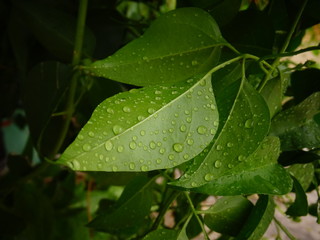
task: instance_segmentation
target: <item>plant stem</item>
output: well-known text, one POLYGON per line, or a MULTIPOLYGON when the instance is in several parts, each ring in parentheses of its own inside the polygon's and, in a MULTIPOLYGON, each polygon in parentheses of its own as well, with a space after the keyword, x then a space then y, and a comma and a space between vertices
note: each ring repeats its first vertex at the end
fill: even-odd
MULTIPOLYGON (((53 154, 58 153, 64 141, 68 131, 72 116, 74 112, 74 102, 77 85, 77 81, 79 77, 79 72, 75 71, 71 79, 70 88, 67 96, 65 113, 66 111, 64 122, 60 132, 60 134, 55 146, 53 146, 53 154)), ((77 27, 76 31, 74 49, 73 53, 72 66, 76 66, 80 63, 82 51, 85 26, 86 16, 87 10, 88 0, 80 0, 78 11, 77 27)))
MULTIPOLYGON (((285 52, 289 44, 294 32, 295 31, 299 21, 301 18, 303 12, 308 1, 309 0, 304 0, 300 9, 287 36, 283 45, 281 49, 280 50, 279 54, 281 54, 285 52)), ((280 61, 281 57, 277 57, 272 64, 272 68, 270 69, 268 73, 262 81, 260 85, 258 86, 257 90, 260 92, 263 88, 272 75, 275 69, 278 65, 280 61)))
POLYGON ((244 58, 243 56, 240 56, 233 58, 216 66, 210 70, 207 74, 208 75, 213 73, 223 68, 228 65, 237 61, 244 58))
POLYGON ((203 232, 204 236, 206 240, 210 240, 205 229, 202 221, 197 214, 197 212, 189 195, 187 192, 184 192, 184 194, 188 201, 192 211, 198 222, 203 232))
POLYGON ((297 240, 288 230, 278 219, 274 217, 275 218, 273 218, 275 222, 288 237, 290 240, 297 240))
POLYGON ((162 221, 165 214, 173 201, 177 198, 180 193, 181 192, 175 191, 173 191, 162 203, 160 207, 160 212, 151 228, 151 231, 156 230, 158 228, 162 221))

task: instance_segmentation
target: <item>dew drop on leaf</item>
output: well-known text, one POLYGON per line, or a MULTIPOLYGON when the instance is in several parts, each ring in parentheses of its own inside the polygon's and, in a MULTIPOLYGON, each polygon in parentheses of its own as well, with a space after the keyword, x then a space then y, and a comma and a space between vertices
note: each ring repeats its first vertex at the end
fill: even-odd
POLYGON ((105 144, 105 148, 107 151, 111 151, 113 147, 113 145, 111 141, 107 141, 105 144))
POLYGON ((117 135, 123 132, 123 128, 122 127, 118 125, 114 125, 112 131, 113 129, 114 134, 117 135))
POLYGON ((197 132, 202 135, 206 133, 207 129, 206 127, 201 125, 202 126, 200 126, 197 128, 197 132))
POLYGON ((245 125, 245 128, 252 128, 253 126, 253 120, 251 119, 247 119, 249 120, 246 120, 244 127, 245 125))
POLYGON ((131 111, 130 107, 126 106, 123 107, 123 112, 127 113, 131 112, 131 111))
POLYGON ((148 169, 148 166, 144 165, 142 165, 140 169, 142 170, 140 171, 148 171, 149 167, 148 169))
POLYGON ((120 145, 121 146, 118 146, 117 150, 119 153, 123 152, 124 148, 124 147, 120 145))
POLYGON ((174 151, 179 153, 183 151, 184 147, 183 145, 179 143, 175 143, 173 146, 173 149, 174 151))
POLYGON ((186 130, 186 124, 185 126, 184 124, 180 126, 180 130, 181 132, 185 132, 186 130))
POLYGON ((214 176, 212 176, 214 175, 209 173, 204 176, 205 181, 212 181, 214 176))
POLYGON ((173 160, 175 158, 173 154, 169 154, 168 158, 169 160, 173 160))
POLYGON ((130 150, 131 148, 132 150, 136 149, 136 145, 137 146, 135 142, 133 141, 129 143, 130 150))
POLYGON ((221 161, 217 160, 218 161, 215 161, 214 165, 216 168, 220 168, 222 164, 221 161))
POLYGON ((95 136, 94 132, 90 131, 89 131, 88 135, 91 137, 94 137, 95 136))
POLYGON ((136 169, 135 168, 135 163, 131 162, 129 165, 129 168, 132 170, 136 169))
POLYGON ((84 151, 90 151, 91 149, 91 148, 90 144, 84 144, 82 148, 84 151))

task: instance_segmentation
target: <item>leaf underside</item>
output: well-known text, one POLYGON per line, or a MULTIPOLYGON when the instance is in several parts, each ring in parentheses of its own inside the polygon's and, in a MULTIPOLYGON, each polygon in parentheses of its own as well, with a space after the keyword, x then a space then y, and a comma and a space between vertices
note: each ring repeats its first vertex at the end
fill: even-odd
POLYGON ((209 71, 212 67, 218 63, 220 54, 221 46, 229 44, 222 37, 218 26, 213 18, 206 12, 197 8, 181 8, 167 13, 156 19, 146 31, 143 36, 131 42, 111 56, 103 60, 97 61, 90 65, 82 67, 93 75, 112 79, 121 82, 140 86, 144 86, 167 83, 172 83, 182 81, 200 73, 209 71))
POLYGON ((211 141, 218 128, 218 113, 212 89, 210 75, 200 76, 174 85, 152 86, 118 94, 102 102, 95 110, 91 118, 81 131, 76 139, 65 151, 58 162, 67 165, 73 170, 88 171, 147 171, 157 169, 171 168, 191 159, 200 153, 211 141))

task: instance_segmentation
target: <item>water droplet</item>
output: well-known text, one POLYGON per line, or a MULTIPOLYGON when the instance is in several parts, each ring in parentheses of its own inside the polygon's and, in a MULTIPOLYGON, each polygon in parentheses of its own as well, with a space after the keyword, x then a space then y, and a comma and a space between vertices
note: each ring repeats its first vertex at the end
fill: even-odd
POLYGON ((233 143, 232 142, 228 142, 227 144, 227 148, 228 146, 229 148, 233 147, 233 143))
POLYGON ((115 135, 122 133, 124 129, 120 126, 118 125, 114 125, 113 127, 113 131, 115 135))
POLYGON ((162 154, 166 153, 165 152, 165 149, 163 148, 162 148, 158 151, 162 154))
POLYGON ((192 63, 192 66, 198 65, 198 63, 195 59, 194 61, 192 61, 191 65, 192 63))
POLYGON ((220 124, 219 123, 218 121, 214 121, 213 125, 216 127, 220 124))
POLYGON ((84 138, 84 136, 80 134, 76 137, 80 140, 83 140, 84 138))
POLYGON ((87 143, 83 145, 82 149, 85 151, 90 151, 91 149, 91 148, 90 144, 87 144, 87 143))
POLYGON ((140 169, 142 170, 140 171, 148 171, 149 167, 146 165, 142 165, 140 169))
POLYGON ((197 93, 198 96, 201 96, 202 95, 202 91, 199 90, 197 93))
POLYGON ((197 187, 197 186, 196 182, 192 182, 191 185, 193 187, 197 187))
POLYGON ((106 111, 111 114, 115 113, 113 112, 115 111, 111 108, 107 108, 107 110, 106 111))
POLYGON ((143 130, 141 130, 140 133, 141 136, 143 136, 147 133, 143 130))
POLYGON ((169 160, 172 160, 176 157, 172 154, 169 154, 168 157, 169 160))
POLYGON ((207 181, 212 181, 214 177, 213 174, 207 173, 209 174, 206 174, 204 178, 206 182, 207 181))
POLYGON ((91 131, 90 130, 88 134, 90 137, 94 137, 95 135, 95 133, 91 131))
POLYGON ((210 129, 211 136, 212 134, 213 136, 216 132, 216 130, 212 128, 213 129, 210 129))
POLYGON ((244 159, 245 161, 245 156, 241 155, 239 155, 238 158, 238 159, 241 163, 244 159))
POLYGON ((111 141, 106 141, 105 145, 105 149, 108 151, 111 151, 113 147, 113 145, 111 141))
POLYGON ((221 161, 217 160, 218 161, 215 161, 214 165, 216 168, 220 168, 222 164, 221 161))
POLYGON ((193 139, 188 139, 187 142, 188 145, 193 145, 194 141, 193 139))
POLYGON ((147 110, 149 114, 153 114, 155 111, 155 109, 153 108, 148 108, 148 110, 147 110))
POLYGON ((217 150, 219 151, 223 149, 223 146, 218 144, 216 147, 217 150))
POLYGON ((131 162, 129 165, 129 168, 132 170, 136 169, 135 168, 135 163, 131 162))
POLYGON ((156 143, 153 141, 152 140, 149 144, 149 145, 151 149, 155 149, 156 147, 156 143))
POLYGON ((155 94, 160 95, 158 94, 162 94, 162 92, 158 90, 157 91, 156 89, 155 94))
POLYGON ((124 106, 123 108, 123 112, 129 113, 130 111, 131 113, 131 108, 127 106, 124 106))
POLYGON ((129 145, 130 149, 134 150, 135 148, 136 150, 136 145, 137 147, 136 142, 132 141, 132 143, 131 141, 129 145))
POLYGON ((116 166, 112 166, 112 171, 114 171, 114 172, 118 170, 118 167, 116 166))
POLYGON ((246 120, 244 127, 245 125, 245 128, 252 128, 253 126, 253 120, 251 119, 247 119, 249 120, 246 120))
POLYGON ((202 135, 206 133, 207 129, 206 127, 201 125, 202 126, 200 126, 197 128, 197 132, 202 135))
POLYGON ((157 165, 158 164, 161 164, 162 160, 160 158, 156 160, 157 165))
POLYGON ((173 146, 173 149, 174 151, 179 153, 183 151, 184 147, 183 145, 179 143, 175 143, 173 146))
POLYGON ((233 164, 229 163, 228 166, 228 168, 231 168, 229 169, 233 168, 233 164))
POLYGON ((187 117, 186 120, 188 123, 191 123, 192 119, 191 117, 187 117))
POLYGON ((186 160, 189 159, 189 155, 188 154, 184 154, 183 158, 186 160))
POLYGON ((124 148, 124 147, 120 145, 121 146, 118 146, 117 150, 119 153, 123 152, 124 148))
POLYGON ((72 168, 75 170, 77 170, 81 168, 81 165, 80 164, 77 160, 73 160, 71 163, 72 168))
POLYGON ((186 124, 185 126, 184 124, 180 126, 180 130, 181 132, 185 132, 186 130, 186 124))
POLYGON ((137 117, 138 121, 141 121, 145 119, 145 117, 140 115, 137 117))

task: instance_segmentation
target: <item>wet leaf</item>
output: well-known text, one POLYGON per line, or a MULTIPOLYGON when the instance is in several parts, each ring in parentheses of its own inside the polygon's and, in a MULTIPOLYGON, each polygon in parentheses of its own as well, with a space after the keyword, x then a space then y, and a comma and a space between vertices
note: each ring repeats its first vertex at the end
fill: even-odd
POLYGON ((157 169, 170 168, 187 161, 199 154, 211 141, 218 127, 218 114, 211 86, 211 76, 207 75, 173 85, 168 85, 136 89, 116 95, 102 102, 95 110, 91 118, 81 131, 75 141, 69 146, 60 159, 59 163, 67 165, 74 170, 91 171, 145 171, 157 169))
POLYGON ((281 148, 283 151, 294 150, 305 148, 315 148, 320 147, 320 125, 314 120, 314 116, 320 112, 320 92, 316 92, 297 105, 283 111, 278 114, 274 119, 272 123, 270 131, 270 135, 278 136, 281 141, 281 148))
POLYGON ((194 162, 190 164, 190 168, 186 172, 179 180, 171 183, 173 186, 190 189, 200 186, 212 181, 216 181, 221 177, 225 176, 240 164, 244 165, 245 161, 257 148, 267 133, 269 128, 269 112, 268 107, 263 99, 246 81, 238 80, 239 76, 236 71, 232 71, 223 78, 217 80, 213 75, 213 86, 218 106, 220 122, 218 132, 212 142, 200 155, 195 158, 194 162))
MULTIPOLYGON (((314 175, 314 166, 312 163, 308 163, 306 164, 296 164, 292 165, 286 169, 289 173, 295 177, 299 182, 304 191, 308 191, 307 190, 311 183, 313 179, 314 175)), ((320 158, 318 155, 318 159, 320 158)))
POLYGON ((264 98, 266 102, 268 105, 270 112, 270 116, 273 117, 277 112, 281 110, 282 102, 282 96, 283 98, 282 90, 282 86, 280 77, 276 77, 274 78, 269 80, 264 87, 261 92, 261 94, 264 98))
POLYGON ((294 203, 287 209, 286 214, 295 217, 302 216, 306 216, 308 213, 308 203, 306 194, 303 188, 298 180, 295 177, 291 177, 293 178, 294 188, 295 195, 296 195, 294 203))
POLYGON ((202 72, 208 72, 219 60, 221 45, 228 45, 221 35, 220 31, 217 24, 211 16, 203 10, 196 8, 181 8, 170 12, 161 16, 152 23, 150 27, 143 36, 131 42, 118 51, 113 55, 103 60, 97 61, 90 65, 83 68, 96 76, 108 78, 121 82, 142 86, 153 85, 163 83, 170 83, 182 81, 202 72))
POLYGON ((139 229, 145 218, 149 215, 152 202, 152 194, 151 187, 155 180, 151 180, 144 176, 140 176, 131 181, 125 188, 122 194, 116 204, 114 211, 110 212, 105 212, 99 215, 91 222, 87 226, 96 230, 110 233, 119 234, 119 233, 130 234, 136 233, 137 229, 139 229))
POLYGON ((226 195, 249 194, 255 193, 281 195, 287 193, 292 189, 292 182, 290 177, 282 166, 276 163, 280 152, 280 143, 277 137, 267 137, 258 148, 255 153, 252 154, 240 164, 230 170, 225 172, 222 176, 215 180, 198 188, 191 189, 194 191, 212 195, 226 195))
POLYGON ((201 212, 205 215, 204 219, 204 223, 212 230, 224 234, 235 236, 238 234, 242 227, 242 226, 249 215, 253 205, 250 201, 245 198, 241 196, 229 196, 227 197, 223 197, 217 200, 217 202, 208 210, 201 212))
POLYGON ((171 240, 187 240, 188 238, 185 232, 185 230, 180 231, 176 230, 163 229, 159 229, 151 232, 142 239, 145 240, 164 240, 162 239, 171 240))
POLYGON ((261 239, 261 238, 267 229, 271 222, 273 218, 275 207, 274 200, 273 202, 272 196, 268 195, 263 195, 259 197, 259 199, 256 204, 252 210, 250 215, 245 224, 238 235, 235 239, 238 240, 257 240, 261 239))

